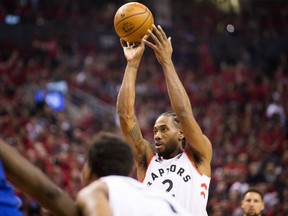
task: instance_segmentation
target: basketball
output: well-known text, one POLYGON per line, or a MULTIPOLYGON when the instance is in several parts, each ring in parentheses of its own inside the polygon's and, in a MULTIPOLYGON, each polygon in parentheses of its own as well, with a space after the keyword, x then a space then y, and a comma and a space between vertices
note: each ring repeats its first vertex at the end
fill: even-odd
POLYGON ((140 42, 143 36, 147 34, 147 30, 150 29, 152 32, 152 24, 154 24, 154 19, 153 15, 149 9, 144 5, 140 3, 136 2, 130 2, 121 6, 117 11, 114 17, 114 28, 118 36, 128 42, 140 42))

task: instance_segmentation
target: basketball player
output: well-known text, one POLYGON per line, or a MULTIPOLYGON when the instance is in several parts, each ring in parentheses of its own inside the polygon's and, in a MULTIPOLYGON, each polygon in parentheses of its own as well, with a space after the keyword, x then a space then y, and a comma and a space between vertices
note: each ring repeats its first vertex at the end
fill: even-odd
POLYGON ((147 31, 153 43, 148 41, 145 35, 140 44, 129 44, 122 40, 121 43, 127 62, 123 80, 120 89, 117 100, 117 109, 121 130, 127 141, 131 144, 136 155, 137 172, 139 180, 152 187, 156 187, 167 191, 173 196, 192 214, 189 215, 200 216, 207 215, 206 209, 211 171, 212 146, 208 138, 204 135, 193 114, 191 104, 188 96, 175 70, 172 60, 172 53, 173 51, 170 37, 168 38, 161 27, 153 25, 153 32, 147 31), (160 115, 156 121, 153 128, 154 136, 154 147, 142 137, 142 133, 134 112, 136 79, 141 59, 146 45, 152 48, 164 72, 166 84, 172 108, 174 112, 167 112, 160 115))
POLYGON ((11 182, 13 186, 26 193, 39 202, 45 208, 58 216, 72 216, 77 215, 77 209, 72 199, 46 177, 44 173, 19 154, 15 149, 4 141, 0 139, 0 216, 19 216, 24 215, 18 210, 22 202, 13 193, 11 185, 7 181, 11 182))
POLYGON ((262 192, 255 188, 249 188, 243 195, 242 201, 241 203, 241 207, 243 211, 243 216, 259 216, 263 215, 261 213, 265 206, 263 200, 263 196, 262 192))
POLYGON ((146 215, 153 216, 163 215, 168 216, 188 216, 189 214, 171 197, 166 193, 160 190, 147 190, 147 186, 130 177, 134 167, 134 160, 131 147, 123 140, 119 137, 111 133, 105 132, 99 132, 92 140, 88 150, 86 161, 83 171, 83 176, 85 187, 78 194, 76 203, 81 211, 81 215, 86 216, 95 216, 99 215, 104 216, 142 216, 146 215))

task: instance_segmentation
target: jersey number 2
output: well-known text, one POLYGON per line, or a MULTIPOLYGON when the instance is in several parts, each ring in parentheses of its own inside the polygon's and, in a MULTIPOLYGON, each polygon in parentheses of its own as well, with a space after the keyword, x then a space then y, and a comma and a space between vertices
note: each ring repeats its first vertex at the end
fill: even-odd
MULTIPOLYGON (((173 182, 171 180, 167 179, 162 182, 163 185, 167 185, 168 183, 168 188, 165 190, 168 192, 170 192, 173 187, 173 182)), ((175 194, 172 195, 175 197, 175 194)))

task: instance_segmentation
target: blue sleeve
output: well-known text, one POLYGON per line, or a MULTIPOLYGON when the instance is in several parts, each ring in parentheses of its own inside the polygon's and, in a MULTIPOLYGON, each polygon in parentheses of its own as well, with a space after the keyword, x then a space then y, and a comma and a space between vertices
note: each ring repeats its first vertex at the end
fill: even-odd
MULTIPOLYGON (((1 216, 2 212, 12 210, 10 211, 17 212, 18 210, 19 214, 21 212, 17 209, 22 205, 22 202, 20 198, 14 194, 12 185, 7 181, 4 168, 1 159, 0 162, 0 216, 1 216)), ((16 215, 18 214, 14 214, 12 215, 16 215)))

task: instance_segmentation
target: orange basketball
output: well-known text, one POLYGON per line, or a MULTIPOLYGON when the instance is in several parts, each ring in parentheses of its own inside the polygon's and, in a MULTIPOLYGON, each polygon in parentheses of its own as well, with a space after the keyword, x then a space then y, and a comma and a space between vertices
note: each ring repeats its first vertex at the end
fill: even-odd
POLYGON ((147 34, 147 30, 150 29, 152 32, 152 24, 154 24, 154 19, 152 14, 150 10, 144 5, 140 3, 136 2, 130 2, 121 6, 117 11, 114 17, 114 26, 115 30, 119 37, 123 39, 128 42, 140 42, 143 36, 147 34))

